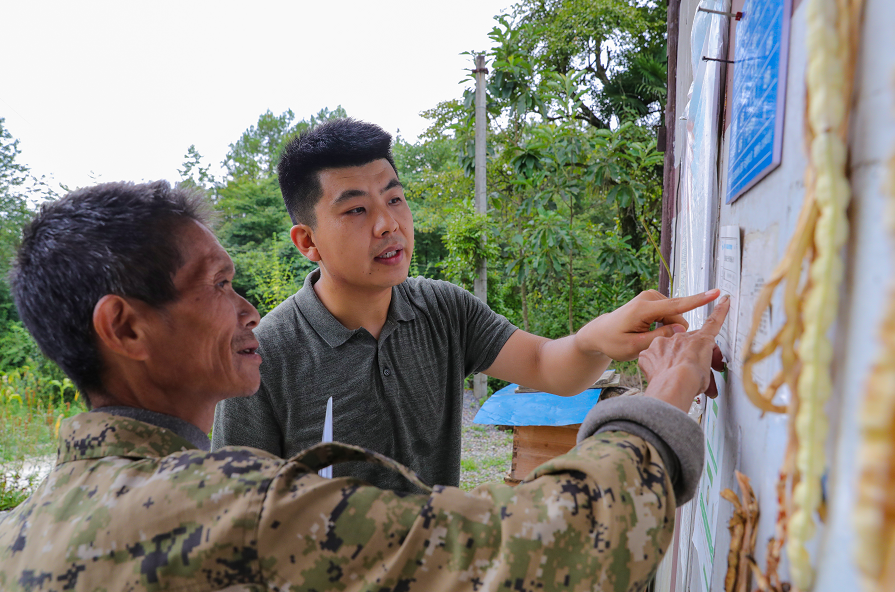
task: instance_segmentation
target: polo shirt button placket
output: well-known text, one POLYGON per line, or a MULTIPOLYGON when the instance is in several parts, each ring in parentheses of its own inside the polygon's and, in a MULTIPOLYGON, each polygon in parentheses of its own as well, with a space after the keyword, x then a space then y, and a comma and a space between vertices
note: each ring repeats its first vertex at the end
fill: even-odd
POLYGON ((383 371, 383 375, 387 377, 391 375, 391 372, 389 368, 385 368, 383 371))

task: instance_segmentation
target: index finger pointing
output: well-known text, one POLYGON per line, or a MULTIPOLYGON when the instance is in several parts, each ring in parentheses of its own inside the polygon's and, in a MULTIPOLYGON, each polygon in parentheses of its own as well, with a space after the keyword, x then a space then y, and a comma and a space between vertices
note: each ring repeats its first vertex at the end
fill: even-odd
POLYGON ((650 302, 656 318, 670 318, 695 309, 708 303, 716 299, 720 293, 720 289, 713 289, 703 293, 690 296, 667 299, 650 302))
POLYGON ((724 296, 718 301, 709 317, 703 325, 697 332, 707 334, 715 338, 719 333, 729 310, 730 306, 730 300, 729 296, 724 296))

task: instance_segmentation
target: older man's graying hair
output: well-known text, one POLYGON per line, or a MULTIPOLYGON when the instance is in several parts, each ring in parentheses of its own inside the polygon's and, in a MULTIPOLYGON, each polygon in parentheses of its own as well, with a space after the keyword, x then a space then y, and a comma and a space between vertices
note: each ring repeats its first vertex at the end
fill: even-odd
POLYGON ((111 294, 138 299, 158 309, 178 297, 172 278, 185 260, 178 247, 178 231, 189 219, 208 225, 209 210, 200 193, 186 188, 172 188, 165 180, 147 184, 109 183, 74 191, 58 201, 42 206, 39 214, 23 231, 23 239, 10 276, 13 296, 21 319, 47 357, 55 361, 83 392, 100 389, 102 368, 92 324, 94 308, 103 295, 111 294))

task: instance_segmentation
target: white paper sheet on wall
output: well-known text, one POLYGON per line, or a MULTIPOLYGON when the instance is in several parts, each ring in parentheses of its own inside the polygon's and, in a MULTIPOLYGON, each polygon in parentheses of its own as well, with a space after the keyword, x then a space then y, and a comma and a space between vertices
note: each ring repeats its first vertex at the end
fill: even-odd
MULTIPOLYGON (((742 359, 746 346, 746 339, 753 323, 754 306, 764 285, 765 279, 772 271, 776 262, 777 225, 773 225, 765 230, 748 233, 744 238, 740 287, 741 301, 738 312, 738 323, 736 329, 736 350, 730 370, 738 379, 742 379, 743 373, 742 359)), ((772 356, 754 365, 753 378, 761 390, 767 387, 779 366, 779 356, 772 356)), ((774 299, 771 306, 763 312, 756 334, 753 349, 757 351, 771 338, 774 299)), ((784 388, 780 392, 782 398, 778 402, 788 398, 788 390, 784 388)))
POLYGON ((738 312, 740 295, 741 258, 740 241, 740 232, 738 226, 723 226, 720 231, 718 256, 717 260, 718 278, 716 286, 721 289, 722 293, 730 296, 730 309, 718 337, 717 342, 726 362, 730 365, 735 359, 735 354, 737 335, 738 312))

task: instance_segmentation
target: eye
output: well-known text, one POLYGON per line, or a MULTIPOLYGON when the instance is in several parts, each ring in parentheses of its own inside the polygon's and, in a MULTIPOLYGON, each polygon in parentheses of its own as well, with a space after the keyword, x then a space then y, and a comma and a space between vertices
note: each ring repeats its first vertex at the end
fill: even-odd
POLYGON ((220 281, 215 285, 221 289, 225 288, 231 283, 229 279, 225 279, 220 281))
POLYGON ((356 207, 345 212, 347 214, 359 214, 364 212, 365 208, 361 206, 356 207))
POLYGON ((397 204, 402 202, 404 200, 400 197, 394 197, 389 200, 389 204, 393 204, 391 205, 397 204))

